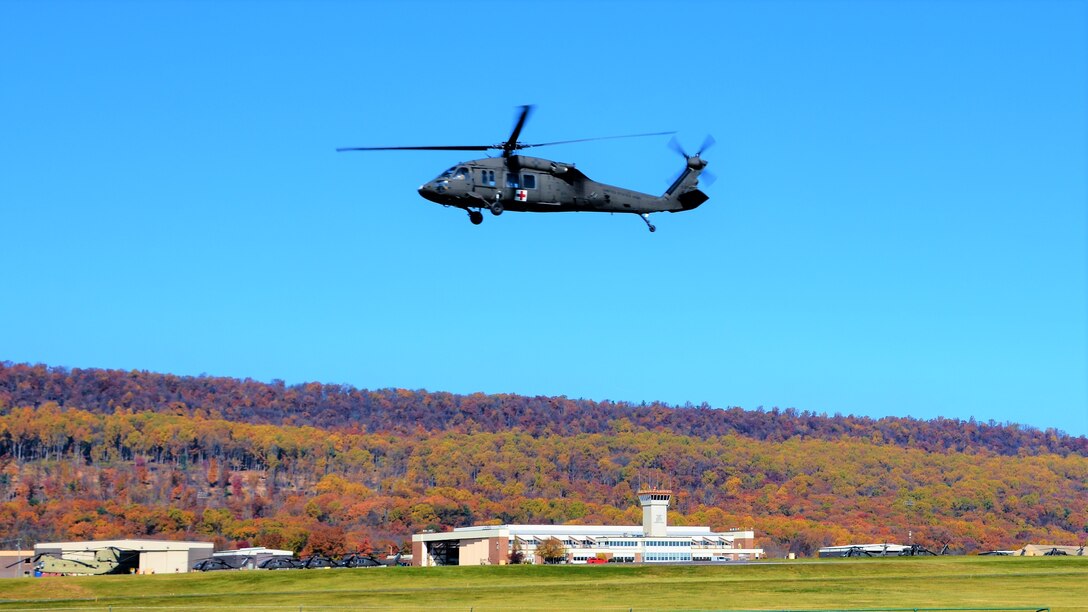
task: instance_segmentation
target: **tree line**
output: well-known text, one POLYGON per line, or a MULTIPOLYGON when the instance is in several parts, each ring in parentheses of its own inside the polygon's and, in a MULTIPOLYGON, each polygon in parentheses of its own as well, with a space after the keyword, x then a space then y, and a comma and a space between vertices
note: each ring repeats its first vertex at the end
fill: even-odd
POLYGON ((460 394, 399 389, 362 390, 348 385, 312 383, 286 385, 282 380, 269 383, 212 376, 180 376, 139 371, 69 368, 0 362, 0 406, 39 406, 47 402, 106 415, 121 410, 178 414, 204 414, 233 421, 277 425, 304 425, 335 430, 411 434, 417 431, 500 432, 514 429, 533 435, 571 435, 609 433, 613 421, 626 420, 634 427, 696 437, 738 435, 756 440, 778 442, 797 438, 829 440, 868 439, 874 442, 937 452, 991 452, 1003 455, 1070 454, 1088 455, 1088 439, 1051 429, 1043 430, 1016 424, 940 418, 929 420, 896 417, 874 418, 819 414, 791 409, 745 410, 737 407, 671 406, 660 403, 632 403, 539 396, 460 394))
POLYGON ((414 532, 483 523, 570 523, 641 524, 634 496, 640 482, 662 484, 678 491, 670 523, 757 529, 765 549, 810 554, 819 546, 864 541, 905 542, 909 531, 916 542, 953 546, 966 551, 1014 547, 1029 542, 1081 544, 1088 536, 1088 458, 1075 452, 1007 455, 983 448, 935 452, 866 437, 759 439, 734 433, 690 435, 621 418, 608 421, 595 432, 559 433, 512 428, 504 431, 431 430, 421 426, 410 433, 234 421, 201 408, 85 410, 46 401, 38 405, 0 406, 0 532, 32 541, 132 537, 211 538, 222 546, 260 545, 329 554, 404 546, 414 532))

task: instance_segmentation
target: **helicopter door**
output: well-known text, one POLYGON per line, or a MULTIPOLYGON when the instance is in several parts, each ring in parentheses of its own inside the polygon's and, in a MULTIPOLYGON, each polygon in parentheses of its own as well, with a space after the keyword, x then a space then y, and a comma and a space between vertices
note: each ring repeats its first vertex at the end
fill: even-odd
POLYGON ((507 171, 504 173, 505 179, 503 193, 503 199, 509 201, 522 202, 526 200, 520 198, 520 182, 518 174, 507 171))
POLYGON ((496 172, 492 169, 482 169, 476 176, 474 190, 488 200, 493 199, 498 191, 496 180, 496 172))
POLYGON ((536 175, 524 173, 521 176, 521 194, 524 198, 524 202, 536 202, 540 200, 539 195, 537 192, 536 175))
POLYGON ((536 202, 538 199, 536 192, 536 175, 532 174, 517 174, 508 172, 506 175, 506 197, 518 203, 523 203, 536 202))

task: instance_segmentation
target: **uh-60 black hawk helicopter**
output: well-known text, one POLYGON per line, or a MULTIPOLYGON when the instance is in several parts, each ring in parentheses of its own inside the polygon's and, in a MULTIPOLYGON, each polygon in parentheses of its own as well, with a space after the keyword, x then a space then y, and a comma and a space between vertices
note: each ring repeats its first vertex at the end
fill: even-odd
POLYGON ((337 148, 338 151, 418 150, 469 151, 502 150, 501 157, 473 160, 457 164, 419 188, 420 195, 436 203, 466 210, 471 224, 478 225, 483 221, 482 210, 486 209, 496 216, 506 211, 531 212, 599 212, 636 214, 645 222, 650 232, 657 230, 647 215, 658 212, 680 212, 695 209, 709 198, 698 187, 698 179, 708 164, 700 155, 715 142, 709 135, 697 153, 688 156, 673 137, 669 145, 686 159, 686 166, 662 196, 656 196, 592 181, 572 164, 515 154, 519 149, 609 139, 672 134, 668 132, 570 140, 531 144, 519 142, 518 138, 532 108, 523 105, 514 128, 507 141, 492 145, 361 147, 337 148))

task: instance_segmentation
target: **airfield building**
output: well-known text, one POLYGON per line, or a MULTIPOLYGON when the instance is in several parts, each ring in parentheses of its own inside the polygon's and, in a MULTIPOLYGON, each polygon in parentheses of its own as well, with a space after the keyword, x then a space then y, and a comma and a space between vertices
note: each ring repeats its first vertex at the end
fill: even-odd
POLYGON ((673 493, 668 490, 642 490, 638 495, 643 514, 643 525, 621 526, 577 525, 501 525, 458 528, 452 531, 414 534, 412 540, 412 564, 419 566, 500 564, 508 563, 512 553, 519 549, 527 563, 544 563, 537 550, 546 540, 555 539, 562 543, 566 562, 577 564, 615 562, 646 563, 670 563, 739 561, 761 558, 764 550, 756 547, 753 530, 733 530, 715 533, 709 527, 691 526, 668 526, 667 511, 673 493))
POLYGON ((1085 556, 1085 546, 1075 546, 1046 544, 1036 545, 1029 544, 1018 550, 1010 553, 1017 556, 1085 556))
POLYGON ((155 540, 124 539, 120 540, 85 541, 43 543, 35 544, 34 554, 48 553, 68 559, 93 561, 98 551, 111 548, 138 553, 138 561, 133 570, 143 574, 181 573, 188 572, 195 561, 212 556, 214 545, 210 542, 194 542, 155 540))

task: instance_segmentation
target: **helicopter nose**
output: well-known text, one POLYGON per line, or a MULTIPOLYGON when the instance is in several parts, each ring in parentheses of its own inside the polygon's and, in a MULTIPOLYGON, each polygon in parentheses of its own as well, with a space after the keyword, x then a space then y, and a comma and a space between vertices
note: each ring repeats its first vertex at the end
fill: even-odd
POLYGON ((418 192, 423 198, 433 202, 440 202, 437 191, 432 183, 427 183, 419 187, 418 192))

